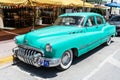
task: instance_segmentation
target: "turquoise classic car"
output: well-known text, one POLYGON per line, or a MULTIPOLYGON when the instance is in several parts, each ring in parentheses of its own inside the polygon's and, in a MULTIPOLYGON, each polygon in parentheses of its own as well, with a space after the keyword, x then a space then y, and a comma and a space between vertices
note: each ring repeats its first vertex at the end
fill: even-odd
POLYGON ((52 26, 47 27, 32 31, 25 34, 21 35, 15 37, 15 41, 17 45, 17 47, 13 49, 14 54, 14 58, 29 64, 33 65, 37 67, 43 66, 48 67, 56 67, 61 70, 65 70, 69 68, 71 66, 73 59, 74 55, 78 57, 87 52, 91 50, 104 43, 109 46, 111 42, 111 38, 115 36, 116 34, 116 30, 114 25, 111 25, 105 21, 105 19, 101 15, 96 13, 92 13, 88 12, 89 13, 67 13, 59 16, 58 18, 52 26))

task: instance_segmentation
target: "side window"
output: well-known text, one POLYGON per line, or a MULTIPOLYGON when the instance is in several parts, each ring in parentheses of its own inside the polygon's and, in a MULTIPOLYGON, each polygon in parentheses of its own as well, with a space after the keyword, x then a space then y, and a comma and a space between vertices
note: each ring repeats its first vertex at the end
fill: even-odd
POLYGON ((96 19, 97 17, 97 23, 98 25, 103 24, 103 20, 102 17, 97 16, 96 19))
POLYGON ((85 27, 90 27, 96 25, 95 23, 95 19, 92 15, 91 17, 89 17, 85 24, 85 27))

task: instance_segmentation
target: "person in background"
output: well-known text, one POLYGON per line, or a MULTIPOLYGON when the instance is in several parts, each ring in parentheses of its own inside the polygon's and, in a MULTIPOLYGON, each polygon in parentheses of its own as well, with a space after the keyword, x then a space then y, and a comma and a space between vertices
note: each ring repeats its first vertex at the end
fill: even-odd
POLYGON ((106 20, 109 20, 110 16, 110 10, 108 9, 106 9, 106 17, 105 15, 106 20))

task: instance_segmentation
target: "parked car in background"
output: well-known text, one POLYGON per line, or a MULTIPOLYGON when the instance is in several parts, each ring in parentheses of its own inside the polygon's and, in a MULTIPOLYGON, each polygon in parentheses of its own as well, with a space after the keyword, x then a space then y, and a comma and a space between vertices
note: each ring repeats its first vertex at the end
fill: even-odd
POLYGON ((114 16, 113 16, 110 18, 109 23, 116 26, 116 31, 119 36, 120 34, 120 15, 116 15, 114 16))
POLYGON ((56 67, 61 70, 65 70, 69 68, 71 65, 73 60, 73 56, 77 56, 78 57, 95 48, 100 45, 104 43, 109 46, 111 42, 111 38, 116 35, 116 30, 114 25, 110 25, 109 23, 105 22, 105 19, 100 14, 94 13, 65 13, 67 14, 60 15, 53 25, 48 27, 32 31, 28 33, 21 35, 15 37, 15 41, 17 45, 17 47, 13 49, 14 55, 14 59, 19 59, 19 60, 24 62, 38 67, 42 66, 49 67, 56 67))

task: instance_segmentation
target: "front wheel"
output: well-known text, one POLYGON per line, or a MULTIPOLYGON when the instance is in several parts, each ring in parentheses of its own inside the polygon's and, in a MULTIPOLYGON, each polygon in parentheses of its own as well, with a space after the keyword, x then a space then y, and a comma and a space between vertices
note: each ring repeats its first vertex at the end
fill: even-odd
POLYGON ((65 70, 69 68, 71 66, 73 59, 73 54, 72 50, 68 50, 64 52, 62 56, 60 65, 56 68, 60 70, 65 70))

